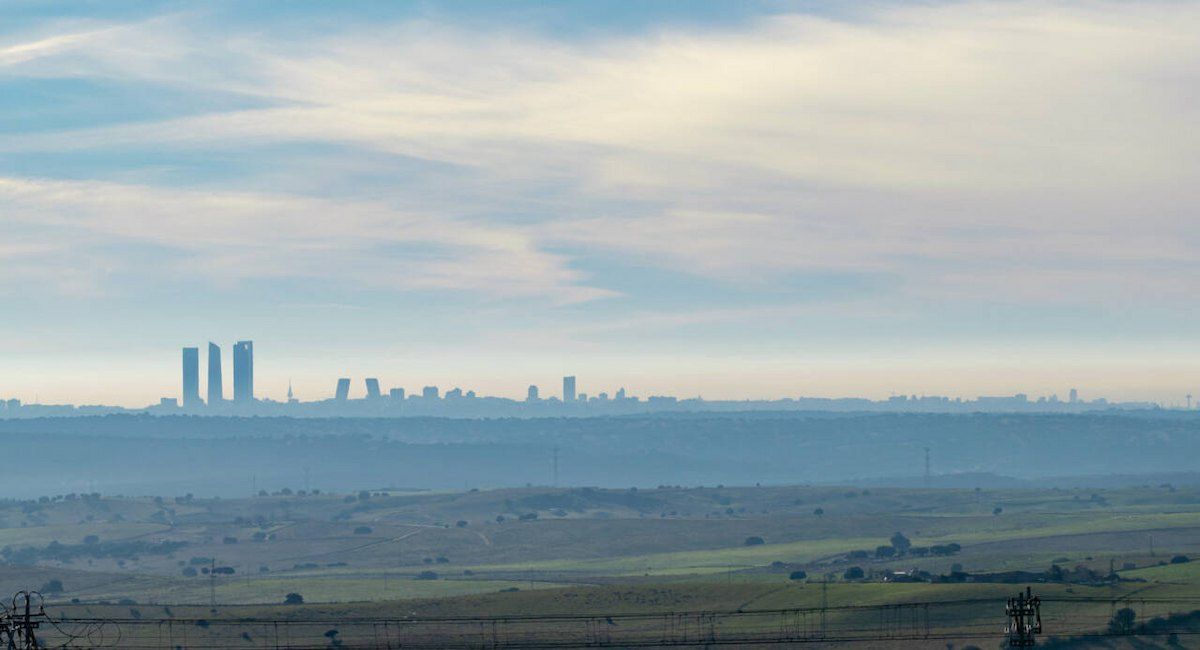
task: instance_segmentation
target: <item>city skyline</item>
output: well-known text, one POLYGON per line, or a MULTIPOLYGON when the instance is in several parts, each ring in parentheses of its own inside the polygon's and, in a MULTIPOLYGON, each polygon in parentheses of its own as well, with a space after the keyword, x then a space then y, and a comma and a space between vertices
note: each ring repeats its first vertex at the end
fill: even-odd
MULTIPOLYGON (((221 346, 208 342, 206 400, 200 399, 199 347, 183 346, 180 358, 181 377, 176 395, 163 394, 155 405, 80 404, 69 402, 44 406, 82 407, 122 410, 150 408, 160 415, 177 411, 194 414, 287 414, 282 408, 298 409, 321 405, 366 402, 394 407, 414 400, 427 403, 417 414, 430 414, 428 403, 462 404, 462 400, 542 406, 560 404, 564 407, 619 405, 656 410, 698 408, 736 408, 742 402, 757 410, 774 406, 819 410, 826 402, 838 411, 857 408, 943 411, 960 409, 988 411, 1021 410, 1089 410, 1109 408, 1192 408, 1192 393, 1183 396, 1183 403, 1148 400, 1110 400, 1107 396, 1082 394, 1077 387, 1067 388, 1063 398, 1056 392, 1041 394, 1018 391, 1007 393, 979 394, 972 396, 918 392, 891 393, 885 398, 857 394, 829 395, 795 393, 778 396, 708 397, 665 391, 642 394, 620 383, 619 387, 596 386, 590 393, 575 375, 562 375, 560 393, 544 394, 538 384, 526 385, 523 400, 506 393, 491 395, 458 382, 450 385, 425 384, 418 393, 396 383, 383 384, 379 376, 337 377, 332 392, 296 395, 292 378, 288 380, 285 399, 255 393, 254 341, 243 339, 233 344, 232 353, 235 380, 233 400, 224 398, 221 346)), ((11 408, 6 413, 11 416, 23 401, 0 393, 0 404, 11 408)), ((455 414, 451 406, 441 410, 455 414)), ((43 406, 39 401, 24 405, 43 406)), ((467 408, 466 415, 478 414, 467 408)))
MULTIPOLYGON (((897 395, 934 395, 973 400, 976 396, 1027 394, 1034 396, 1058 395, 1064 402, 1071 387, 1079 385, 1089 399, 1100 395, 1118 402, 1153 402, 1168 406, 1185 406, 1188 394, 1199 393, 1187 383, 1188 373, 1174 390, 1146 390, 1138 376, 1120 375, 1121 383, 1106 383, 1106 371, 1090 368, 1087 372, 1046 369, 1060 381, 1029 381, 1025 364, 1013 363, 1002 373, 977 371, 962 363, 952 369, 959 380, 952 383, 917 382, 889 360, 819 361, 796 373, 806 376, 802 381, 785 381, 775 364, 757 363, 760 372, 730 370, 718 378, 698 373, 676 383, 648 376, 638 359, 625 358, 628 367, 600 367, 583 362, 573 367, 583 367, 589 380, 576 390, 596 395, 596 385, 611 393, 623 386, 636 393, 722 400, 772 400, 798 397, 886 399, 897 395), (888 381, 880 381, 880 369, 893 369, 888 381)), ((253 373, 254 396, 286 403, 289 390, 304 401, 334 397, 333 379, 350 374, 349 397, 363 391, 362 383, 367 377, 379 379, 383 397, 392 388, 402 388, 419 395, 421 386, 433 384, 444 390, 457 387, 518 401, 525 399, 532 384, 544 395, 561 395, 561 384, 572 374, 515 360, 498 365, 522 370, 499 372, 492 366, 471 372, 472 364, 424 362, 356 363, 353 373, 335 360, 313 365, 304 359, 281 360, 272 356, 270 365, 253 373)), ((133 392, 102 393, 89 391, 112 386, 90 380, 91 374, 69 365, 58 366, 60 391, 39 390, 20 383, 0 384, 0 396, 32 403, 103 404, 137 409, 165 397, 184 398, 178 365, 169 371, 160 351, 148 359, 123 357, 102 368, 105 375, 113 379, 132 369, 140 381, 154 376, 156 385, 133 392)), ((224 362, 222 346, 210 341, 198 388, 205 403, 212 402, 213 378, 222 401, 236 401, 223 371, 234 358, 232 348, 224 362)))

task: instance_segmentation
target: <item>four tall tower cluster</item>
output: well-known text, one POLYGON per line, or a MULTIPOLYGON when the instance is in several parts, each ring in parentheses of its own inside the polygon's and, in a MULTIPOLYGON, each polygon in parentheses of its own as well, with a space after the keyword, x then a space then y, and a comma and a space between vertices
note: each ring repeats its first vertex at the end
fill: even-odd
MULTIPOLYGON (((254 376, 253 341, 243 340, 233 345, 233 405, 240 406, 254 403, 254 376)), ((181 404, 183 408, 199 408, 206 403, 200 396, 200 351, 198 347, 183 347, 182 352, 182 399, 181 404)), ((207 405, 211 408, 225 403, 221 347, 209 341, 207 359, 207 405)), ((567 376, 563 378, 562 401, 568 403, 586 400, 586 396, 576 392, 576 376, 567 376)), ((349 378, 338 379, 334 400, 339 401, 348 401, 351 382, 349 378)), ((383 397, 379 380, 375 378, 366 378, 367 399, 379 399, 383 397)), ((422 392, 422 397, 429 399, 439 398, 437 387, 428 386, 422 392)), ((539 402, 539 394, 536 386, 529 386, 527 401, 539 402)), ((388 396, 394 399, 404 399, 404 389, 391 389, 388 396)), ((457 389, 446 394, 448 399, 457 391, 459 397, 463 392, 457 389)), ((289 402, 293 401, 291 389, 289 384, 289 402)), ((466 397, 474 397, 474 392, 469 392, 466 397)))
MULTIPOLYGON (((233 403, 239 405, 254 403, 254 382, 253 341, 244 340, 236 343, 233 349, 233 370, 234 378, 233 403)), ((186 347, 182 349, 183 393, 182 406, 187 409, 202 406, 199 389, 199 347, 186 347)), ((225 402, 223 384, 221 348, 211 341, 208 345, 207 386, 207 404, 212 407, 225 402)))

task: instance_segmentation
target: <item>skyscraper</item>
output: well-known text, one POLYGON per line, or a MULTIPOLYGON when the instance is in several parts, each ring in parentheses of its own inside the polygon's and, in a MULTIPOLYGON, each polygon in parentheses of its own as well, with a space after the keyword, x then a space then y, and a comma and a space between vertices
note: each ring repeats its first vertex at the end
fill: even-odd
POLYGON ((368 399, 376 399, 381 398, 381 391, 379 381, 377 378, 366 378, 365 383, 368 399))
POLYGON ((526 401, 530 402, 534 402, 539 401, 539 388, 535 385, 529 385, 527 392, 527 397, 526 401))
POLYGON ((253 341, 238 341, 235 345, 233 351, 234 379, 234 402, 240 404, 248 404, 254 401, 253 366, 253 341))
POLYGON ((207 388, 208 402, 209 406, 215 406, 219 404, 223 401, 223 387, 221 357, 221 352, 220 347, 215 344, 210 342, 208 346, 208 381, 207 388))
POLYGON ((572 402, 576 401, 576 376, 565 376, 563 379, 563 393, 562 398, 564 402, 572 402))
POLYGON ((199 350, 195 347, 184 347, 182 351, 182 403, 185 408, 197 407, 201 402, 199 392, 199 350))
POLYGON ((338 401, 347 401, 351 382, 350 378, 339 378, 336 389, 335 398, 338 401))

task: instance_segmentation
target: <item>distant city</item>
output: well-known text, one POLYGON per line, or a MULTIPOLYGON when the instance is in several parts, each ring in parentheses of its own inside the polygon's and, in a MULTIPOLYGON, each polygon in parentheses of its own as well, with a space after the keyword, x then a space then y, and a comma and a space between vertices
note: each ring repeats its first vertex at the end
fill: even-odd
MULTIPOLYGON (((524 400, 482 395, 457 387, 442 391, 439 386, 427 385, 412 394, 402 387, 390 387, 385 394, 379 377, 363 377, 361 397, 352 397, 356 381, 348 376, 335 379, 332 396, 311 401, 298 400, 289 384, 286 401, 257 398, 254 390, 254 341, 242 340, 232 345, 233 399, 226 399, 221 346, 210 342, 207 347, 207 378, 205 398, 200 393, 200 347, 182 347, 182 378, 180 395, 160 398, 159 402, 139 409, 104 405, 28 404, 16 399, 0 399, 0 418, 60 417, 141 413, 152 415, 337 417, 545 417, 623 415, 653 412, 746 411, 926 412, 1029 412, 1033 413, 1163 409, 1155 402, 1115 402, 1100 398, 1083 400, 1075 388, 1069 389, 1065 400, 1055 395, 1031 397, 1023 393, 967 399, 939 396, 898 395, 882 400, 852 397, 836 398, 800 397, 771 400, 710 400, 663 395, 639 396, 629 394, 624 387, 590 394, 579 390, 576 376, 564 376, 559 394, 544 396, 539 386, 529 384, 524 400)), ((1186 410, 1193 410, 1192 396, 1188 394, 1186 410)))

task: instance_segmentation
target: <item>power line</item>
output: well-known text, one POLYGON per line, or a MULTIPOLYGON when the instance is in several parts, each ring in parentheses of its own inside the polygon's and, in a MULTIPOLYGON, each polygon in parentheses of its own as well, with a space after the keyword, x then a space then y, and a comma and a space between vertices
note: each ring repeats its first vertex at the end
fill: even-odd
MULTIPOLYGON (((327 648, 330 633, 342 640, 342 647, 468 648, 524 647, 535 648, 717 646, 748 644, 770 645, 814 643, 840 644, 998 638, 1001 627, 985 621, 958 625, 952 630, 932 628, 931 620, 946 620, 946 609, 996 607, 997 619, 1003 602, 995 598, 948 599, 875 605, 829 605, 826 596, 819 607, 755 610, 513 615, 509 616, 353 617, 298 620, 294 618, 68 618, 66 607, 53 622, 53 631, 45 630, 50 647, 117 647, 128 648, 185 646, 190 648, 225 647, 250 637, 260 642, 275 638, 275 647, 302 648, 327 648)), ((1040 632, 1038 603, 1070 610, 1082 605, 1127 602, 1150 603, 1198 603, 1200 597, 1121 598, 1077 597, 1039 600, 1030 591, 1009 602, 1009 615, 1021 614, 1016 629, 1024 634, 1040 632)), ((1060 617, 1054 635, 1096 638, 1118 636, 1117 632, 1095 630, 1107 621, 1089 614, 1060 617)), ((1153 635, 1196 635, 1196 629, 1174 625, 1154 630, 1153 635)), ((6 612, 6 621, 16 620, 6 612)))

